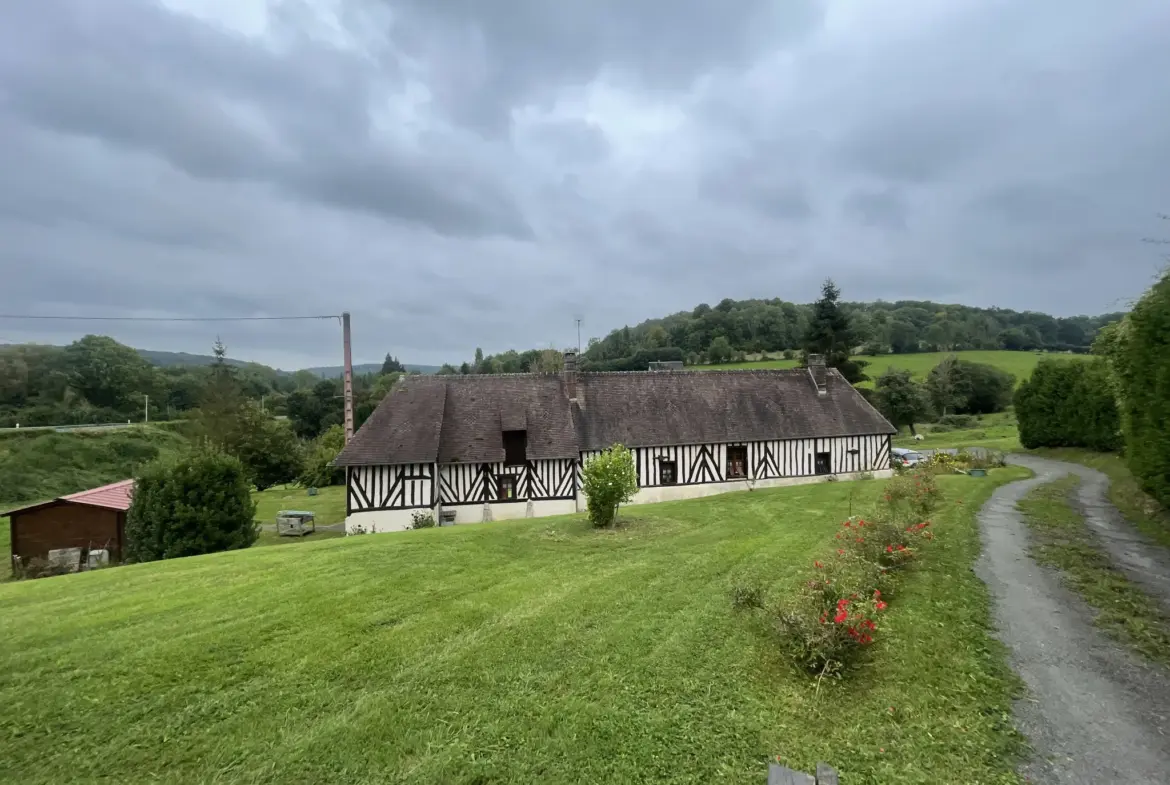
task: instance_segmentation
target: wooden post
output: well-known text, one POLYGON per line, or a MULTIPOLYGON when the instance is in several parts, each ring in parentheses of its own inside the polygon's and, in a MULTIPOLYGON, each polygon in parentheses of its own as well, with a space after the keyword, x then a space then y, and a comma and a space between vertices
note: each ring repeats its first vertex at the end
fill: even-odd
POLYGON ((343 381, 344 391, 344 423, 346 444, 352 439, 354 432, 353 387, 352 355, 351 348, 351 329, 349 312, 342 312, 343 335, 344 371, 343 381))

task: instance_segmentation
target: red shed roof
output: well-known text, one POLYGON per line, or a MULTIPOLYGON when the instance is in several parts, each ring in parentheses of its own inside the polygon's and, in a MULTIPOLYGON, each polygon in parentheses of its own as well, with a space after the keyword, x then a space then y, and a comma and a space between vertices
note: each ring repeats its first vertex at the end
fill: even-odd
POLYGON ((60 497, 60 499, 82 504, 116 510, 125 511, 129 509, 135 482, 132 478, 108 485, 60 497))
POLYGON ((62 502, 66 502, 120 511, 127 511, 130 506, 135 480, 130 479, 60 497, 46 502, 42 502, 11 510, 0 512, 0 517, 38 509, 62 502))

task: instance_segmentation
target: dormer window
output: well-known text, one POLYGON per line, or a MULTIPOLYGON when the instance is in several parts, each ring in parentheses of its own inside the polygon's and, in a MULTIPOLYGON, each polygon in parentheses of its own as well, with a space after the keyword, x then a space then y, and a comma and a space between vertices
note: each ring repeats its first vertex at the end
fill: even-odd
POLYGON ((504 464, 510 466, 518 466, 526 464, 526 430, 509 430, 503 432, 503 443, 505 454, 504 464))

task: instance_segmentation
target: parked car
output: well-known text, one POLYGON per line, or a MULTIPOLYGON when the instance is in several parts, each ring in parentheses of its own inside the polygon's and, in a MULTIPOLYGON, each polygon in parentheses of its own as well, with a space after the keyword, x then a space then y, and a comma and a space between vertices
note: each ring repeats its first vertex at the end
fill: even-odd
POLYGON ((891 449, 891 460, 894 465, 909 468, 915 467, 921 462, 926 460, 925 456, 918 452, 905 448, 900 448, 896 447, 891 449))

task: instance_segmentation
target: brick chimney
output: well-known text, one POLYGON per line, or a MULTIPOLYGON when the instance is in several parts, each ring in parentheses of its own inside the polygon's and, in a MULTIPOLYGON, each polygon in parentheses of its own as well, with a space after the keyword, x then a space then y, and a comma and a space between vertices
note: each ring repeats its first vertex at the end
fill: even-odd
POLYGON ((569 350, 564 352, 563 358, 564 362, 563 374, 566 392, 569 400, 572 402, 577 400, 577 354, 574 350, 569 350))
POLYGON ((824 356, 817 354, 809 354, 807 357, 807 368, 811 379, 817 391, 818 396, 823 396, 827 394, 827 370, 824 356))

